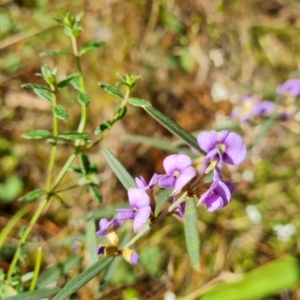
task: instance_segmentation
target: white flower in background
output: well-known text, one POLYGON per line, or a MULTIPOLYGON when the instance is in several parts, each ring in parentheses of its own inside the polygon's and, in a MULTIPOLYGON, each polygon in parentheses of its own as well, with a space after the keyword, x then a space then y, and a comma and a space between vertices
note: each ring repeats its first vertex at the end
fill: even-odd
POLYGON ((250 205, 246 207, 246 210, 247 216, 251 223, 255 224, 259 224, 261 222, 262 216, 260 212, 257 208, 256 206, 250 205))
POLYGON ((209 57, 213 62, 215 66, 215 67, 219 67, 223 65, 224 61, 224 50, 219 48, 214 48, 209 51, 209 57))
POLYGON ((283 225, 279 224, 277 225, 275 225, 273 229, 276 233, 277 235, 277 239, 280 241, 285 242, 289 241, 292 236, 295 235, 296 231, 296 229, 294 225, 290 224, 283 225))
POLYGON ((221 83, 217 81, 213 83, 211 93, 211 97, 212 97, 214 102, 219 102, 227 100, 229 97, 229 91, 226 86, 225 86, 221 83))

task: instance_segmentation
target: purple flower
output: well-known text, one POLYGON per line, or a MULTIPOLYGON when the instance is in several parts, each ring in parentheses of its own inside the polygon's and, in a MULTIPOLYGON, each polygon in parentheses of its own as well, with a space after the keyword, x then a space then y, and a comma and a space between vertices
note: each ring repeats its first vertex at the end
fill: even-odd
POLYGON ((139 261, 139 255, 134 251, 128 248, 124 248, 122 251, 122 255, 124 259, 128 262, 132 264, 137 264, 139 261))
POLYGON ((213 131, 204 131, 198 135, 197 140, 199 145, 201 149, 207 153, 205 159, 205 163, 216 162, 220 168, 223 161, 228 164, 237 165, 243 162, 246 157, 247 153, 246 148, 244 141, 241 136, 234 132, 230 132, 225 130, 219 132, 213 131))
POLYGON ((233 107, 235 108, 231 111, 230 116, 235 119, 239 119, 241 123, 245 123, 249 121, 253 116, 253 111, 256 106, 259 102, 260 101, 256 98, 248 95, 249 96, 244 96, 241 100, 242 105, 241 106, 233 107))
POLYGON ((224 182, 222 179, 221 175, 220 170, 216 168, 214 174, 214 180, 209 189, 202 195, 201 196, 197 204, 198 205, 202 203, 206 205, 207 211, 212 212, 223 207, 227 206, 231 199, 231 197, 234 192, 235 188, 234 183, 230 181, 224 182))
POLYGON ((275 109, 275 103, 271 101, 266 100, 258 103, 257 103, 255 107, 254 107, 252 112, 253 116, 259 116, 266 117, 270 116, 275 109))
MULTIPOLYGON (((179 204, 174 211, 180 218, 184 219, 185 215, 185 207, 186 203, 184 202, 183 202, 179 204)), ((173 203, 177 201, 178 199, 178 197, 174 196, 173 197, 173 203)))
POLYGON ((282 84, 278 86, 276 90, 278 94, 289 94, 295 97, 299 97, 300 95, 300 79, 293 78, 286 81, 282 84))
POLYGON ((134 223, 134 232, 136 232, 140 226, 146 222, 150 216, 151 215, 150 198, 148 194, 143 189, 135 188, 130 188, 128 191, 129 204, 130 204, 131 209, 117 209, 118 213, 118 220, 121 221, 128 219, 132 219, 134 223))
POLYGON ((99 230, 96 234, 99 236, 105 236, 109 234, 110 232, 114 231, 123 224, 122 223, 122 222, 116 219, 111 219, 113 220, 109 221, 105 218, 102 218, 99 222, 99 230))
POLYGON ((172 189, 174 188, 176 192, 180 192, 183 187, 189 182, 190 182, 193 177, 195 177, 196 173, 195 169, 192 166, 192 161, 187 155, 183 154, 174 154, 169 156, 164 159, 163 164, 165 170, 167 174, 165 175, 160 175, 158 181, 159 186, 163 188, 168 188, 172 189))
POLYGON ((155 185, 158 181, 159 175, 155 174, 154 174, 151 179, 148 185, 147 183, 143 176, 140 176, 140 178, 136 177, 135 180, 137 184, 139 189, 148 190, 149 190, 153 189, 155 185))

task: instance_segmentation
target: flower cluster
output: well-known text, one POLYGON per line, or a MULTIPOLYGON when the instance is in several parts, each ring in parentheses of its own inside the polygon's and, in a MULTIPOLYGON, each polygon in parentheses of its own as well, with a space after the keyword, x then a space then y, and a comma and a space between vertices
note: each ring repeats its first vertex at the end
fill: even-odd
POLYGON ((284 121, 291 119, 297 112, 297 108, 296 101, 299 96, 300 98, 300 79, 290 79, 285 82, 276 88, 276 92, 278 96, 278 100, 275 102, 267 100, 261 100, 256 97, 252 95, 244 96, 241 100, 240 104, 234 107, 230 114, 231 118, 238 119, 242 125, 258 117, 262 117, 265 118, 270 116, 271 114, 276 113, 279 120, 284 121))
MULTIPOLYGON (((99 222, 100 230, 96 233, 100 236, 106 236, 110 242, 110 245, 101 245, 96 252, 100 255, 105 255, 109 254, 118 255, 123 255, 128 262, 133 263, 138 263, 138 255, 133 251, 127 248, 119 251, 119 239, 114 231, 126 220, 133 220, 133 231, 138 232, 143 224, 149 221, 152 222, 155 218, 154 213, 155 209, 154 188, 156 185, 161 188, 172 189, 170 195, 173 199, 173 202, 177 201, 180 193, 186 192, 188 197, 198 197, 197 205, 204 204, 209 212, 212 212, 228 205, 234 192, 235 188, 233 181, 224 181, 222 175, 221 170, 223 163, 234 165, 238 165, 245 160, 247 153, 245 144, 241 136, 236 133, 224 130, 219 132, 213 131, 205 131, 200 133, 197 138, 198 145, 205 153, 203 173, 197 176, 197 172, 193 166, 191 158, 185 154, 176 154, 170 155, 163 160, 163 166, 166 174, 154 174, 149 183, 141 176, 135 179, 137 187, 128 188, 128 196, 130 208, 122 209, 117 209, 117 218, 110 221, 103 219, 99 222), (213 181, 208 183, 203 183, 204 176, 213 170, 213 181)), ((172 213, 182 218, 185 216, 185 201, 176 206, 172 213)))

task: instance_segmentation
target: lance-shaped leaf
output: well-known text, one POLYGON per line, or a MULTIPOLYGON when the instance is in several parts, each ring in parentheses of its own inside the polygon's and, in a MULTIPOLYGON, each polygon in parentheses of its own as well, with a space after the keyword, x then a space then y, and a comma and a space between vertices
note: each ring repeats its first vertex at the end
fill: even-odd
POLYGON ((179 125, 160 112, 155 109, 151 106, 143 106, 146 112, 150 115, 160 123, 172 133, 180 138, 184 141, 191 147, 197 150, 202 153, 204 152, 199 148, 199 146, 195 137, 185 130, 179 125))
POLYGON ((92 184, 90 184, 89 187, 89 189, 92 195, 97 202, 101 203, 103 202, 103 198, 99 190, 99 189, 98 185, 92 184))
POLYGON ((66 121, 68 117, 68 112, 64 107, 60 105, 57 105, 53 107, 53 112, 57 118, 61 119, 62 120, 66 121))
POLYGON ((95 134, 99 134, 106 130, 106 129, 110 129, 112 126, 112 122, 108 120, 106 121, 105 121, 101 124, 100 124, 98 128, 96 128, 94 132, 95 134))
POLYGON ((68 85, 72 83, 72 81, 73 81, 78 78, 82 76, 81 73, 75 73, 77 74, 73 74, 69 76, 57 84, 57 87, 60 89, 67 86, 68 85))
POLYGON ((97 262, 87 269, 81 273, 67 284, 53 299, 54 300, 64 300, 66 299, 75 292, 82 287, 96 276, 103 270, 113 261, 113 257, 109 256, 104 258, 97 262))
POLYGON ((35 94, 39 97, 52 103, 53 103, 53 95, 49 90, 43 89, 38 89, 34 88, 33 90, 35 94))
POLYGON ((121 119, 126 115, 127 109, 125 105, 124 107, 120 107, 119 109, 115 114, 113 119, 115 120, 113 121, 116 121, 121 119))
POLYGON ((37 286, 38 288, 42 288, 47 286, 57 280, 61 277, 67 274, 68 271, 75 267, 80 263, 81 259, 82 258, 78 255, 70 255, 65 261, 61 262, 56 265, 49 268, 42 272, 42 273, 39 277, 37 282, 37 286))
POLYGON ((91 42, 82 47, 79 52, 79 56, 80 56, 86 53, 96 49, 106 44, 104 43, 106 42, 100 41, 93 41, 95 42, 91 42))
POLYGON ((26 194, 20 198, 18 199, 21 201, 27 202, 32 201, 38 198, 46 193, 46 191, 41 189, 38 189, 34 190, 26 194))
POLYGON ((48 138, 52 136, 52 133, 50 131, 46 130, 34 130, 27 132, 22 135, 24 137, 22 138, 31 139, 43 139, 48 138))
POLYGON ((137 185, 135 181, 132 177, 124 167, 111 152, 109 149, 105 148, 103 148, 102 151, 105 157, 113 171, 126 189, 137 187, 137 185))
POLYGON ((198 227, 198 218, 197 213, 196 204, 193 198, 189 198, 186 202, 185 209, 185 218, 184 216, 185 224, 185 234, 187 249, 190 259, 192 266, 197 270, 199 270, 200 252, 200 243, 198 227))
POLYGON ((88 133, 69 132, 66 132, 61 134, 57 137, 69 140, 89 140, 90 138, 88 133))
POLYGON ((129 103, 134 106, 139 107, 151 106, 151 104, 147 101, 143 99, 137 98, 130 98, 128 99, 128 103, 129 103))
MULTIPOLYGON (((77 98, 78 102, 82 105, 88 106, 90 103, 90 98, 89 94, 85 93, 80 93, 77 98)), ((74 87, 74 83, 73 81, 73 85, 74 87)))
POLYGON ((99 83, 99 86, 103 89, 108 93, 112 95, 120 97, 122 100, 124 97, 124 96, 120 90, 115 87, 108 84, 103 83, 99 83))
POLYGON ((81 153, 80 158, 81 165, 84 171, 84 175, 85 174, 89 173, 91 165, 87 155, 83 153, 81 153))
POLYGON ((281 258, 259 267, 243 275, 234 282, 221 283, 211 289, 206 293, 205 293, 198 299, 205 300, 213 300, 217 299, 228 300, 243 300, 262 299, 266 299, 265 297, 273 295, 283 290, 287 290, 300 284, 300 261, 299 257, 289 256, 285 256, 281 258))
POLYGON ((68 51, 43 51, 45 52, 41 52, 40 55, 41 57, 46 56, 60 56, 69 55, 73 55, 73 53, 68 51))
POLYGON ((21 87, 24 88, 37 89, 41 89, 50 91, 48 87, 41 85, 37 84, 25 83, 27 84, 22 84, 21 87))
POLYGON ((59 288, 53 288, 49 289, 47 288, 42 288, 44 289, 40 289, 30 292, 26 292, 19 294, 18 295, 5 298, 5 299, 10 300, 39 300, 48 298, 56 294, 59 290, 59 288))

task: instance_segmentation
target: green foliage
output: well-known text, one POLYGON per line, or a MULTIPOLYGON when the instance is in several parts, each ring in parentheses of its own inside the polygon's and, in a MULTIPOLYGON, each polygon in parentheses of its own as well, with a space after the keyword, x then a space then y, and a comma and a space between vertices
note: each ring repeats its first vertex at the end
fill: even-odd
POLYGON ((82 105, 88 106, 90 103, 90 96, 86 93, 80 93, 77 97, 78 102, 82 105))
POLYGON ((199 270, 200 254, 200 243, 198 227, 198 217, 195 200, 196 199, 190 198, 186 201, 185 210, 185 234, 187 249, 191 262, 192 266, 196 269, 194 270, 199 270))
POLYGON ((91 138, 90 137, 88 133, 69 132, 65 132, 60 134, 59 134, 58 138, 60 138, 68 140, 83 140, 87 141, 91 138))
POLYGON ((98 185, 91 183, 93 184, 89 184, 89 190, 91 194, 97 202, 101 203, 103 202, 103 198, 100 192, 98 185))
POLYGON ((43 195, 45 195, 46 191, 41 189, 37 189, 35 190, 34 190, 26 194, 19 199, 20 201, 29 202, 35 200, 43 195))
POLYGON ((31 292, 25 292, 15 296, 8 297, 5 299, 12 300, 39 300, 50 297, 56 294, 59 290, 59 288, 55 288, 47 289, 49 288, 45 288, 43 289, 39 289, 35 291, 31 292))
POLYGON ((103 89, 108 93, 115 96, 120 97, 122 100, 124 97, 124 96, 120 90, 115 87, 108 84, 103 83, 99 83, 99 86, 103 89))
POLYGON ((34 130, 27 132, 22 135, 24 139, 44 139, 52 137, 52 133, 50 131, 41 129, 42 130, 34 130))
POLYGON ((9 176, 4 182, 0 184, 0 202, 8 203, 14 201, 16 198, 21 192, 23 188, 23 182, 19 177, 15 176, 9 176))
POLYGON ((107 120, 108 121, 106 121, 99 125, 99 127, 95 129, 94 133, 97 134, 99 134, 112 127, 112 122, 107 120))
POLYGON ((128 103, 134 106, 140 107, 151 106, 151 104, 147 101, 143 99, 137 98, 132 98, 132 97, 128 99, 128 103))
POLYGON ((53 110, 54 115, 59 119, 64 120, 62 121, 67 121, 69 114, 68 116, 68 112, 63 106, 59 105, 55 105, 57 106, 54 106, 52 112, 53 110))
POLYGON ((61 89, 71 84, 77 79, 78 79, 82 76, 81 73, 77 73, 73 74, 69 76, 57 84, 57 86, 60 90, 61 89))
POLYGON ((82 56, 84 54, 94 50, 100 47, 105 45, 105 42, 101 41, 93 41, 95 42, 91 42, 82 47, 79 51, 79 56, 82 56))

